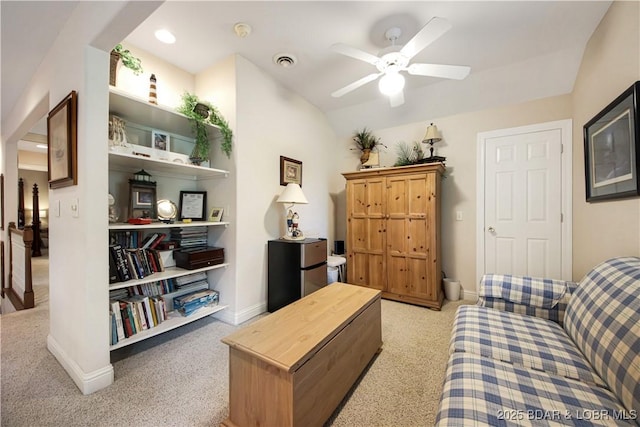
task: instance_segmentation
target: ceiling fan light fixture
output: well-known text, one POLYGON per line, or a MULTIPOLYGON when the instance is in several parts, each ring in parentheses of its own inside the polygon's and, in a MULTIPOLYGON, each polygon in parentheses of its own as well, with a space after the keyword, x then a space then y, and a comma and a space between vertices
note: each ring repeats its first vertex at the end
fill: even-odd
POLYGON ((403 90, 405 83, 405 78, 400 73, 396 72, 387 72, 379 81, 379 89, 382 94, 390 96, 398 93, 403 90))

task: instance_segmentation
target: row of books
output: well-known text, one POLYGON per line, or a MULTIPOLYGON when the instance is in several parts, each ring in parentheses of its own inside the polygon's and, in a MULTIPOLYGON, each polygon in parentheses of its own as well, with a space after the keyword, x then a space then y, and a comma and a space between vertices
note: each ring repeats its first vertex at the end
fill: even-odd
POLYGON ((154 328, 167 319, 165 300, 161 297, 134 296, 119 300, 110 300, 111 330, 111 345, 115 345, 121 340, 128 338, 138 333, 148 329, 154 328))
POLYGON ((110 300, 125 300, 131 297, 145 296, 150 297, 165 296, 166 310, 173 311, 173 296, 166 297, 166 295, 179 291, 182 293, 191 289, 197 290, 204 289, 209 287, 206 272, 199 272, 190 274, 183 276, 121 288, 109 291, 109 296, 110 300))
POLYGON ((110 283, 123 282, 134 279, 141 279, 157 272, 165 271, 164 262, 156 249, 126 249, 118 244, 113 244, 109 246, 110 258, 110 283))
POLYGON ((118 244, 124 248, 133 249, 139 248, 148 249, 156 249, 166 237, 166 233, 157 232, 151 233, 143 237, 143 232, 140 230, 127 230, 125 231, 112 231, 110 234, 110 244, 118 244))

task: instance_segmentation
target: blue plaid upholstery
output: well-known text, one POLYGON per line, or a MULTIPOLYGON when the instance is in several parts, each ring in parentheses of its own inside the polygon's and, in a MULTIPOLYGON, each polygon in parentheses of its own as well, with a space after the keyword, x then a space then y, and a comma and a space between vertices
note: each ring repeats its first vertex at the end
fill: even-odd
POLYGON ((640 258, 625 257, 608 260, 599 265, 587 274, 576 290, 567 308, 564 328, 595 370, 629 410, 636 410, 640 414, 640 258))
POLYGON ((574 282, 548 279, 503 275, 489 274, 482 277, 477 305, 528 315, 551 320, 562 325, 566 306, 576 285, 574 282))
POLYGON ((521 366, 594 384, 604 386, 604 382, 597 376, 562 328, 555 323, 543 319, 477 306, 460 306, 456 314, 450 347, 451 352, 468 352, 521 366))
POLYGON ((529 369, 525 369, 499 361, 468 353, 454 353, 449 360, 444 387, 436 420, 437 426, 500 426, 523 425, 577 425, 581 426, 602 425, 619 426, 636 424, 630 420, 635 415, 622 407, 614 394, 605 388, 529 369))

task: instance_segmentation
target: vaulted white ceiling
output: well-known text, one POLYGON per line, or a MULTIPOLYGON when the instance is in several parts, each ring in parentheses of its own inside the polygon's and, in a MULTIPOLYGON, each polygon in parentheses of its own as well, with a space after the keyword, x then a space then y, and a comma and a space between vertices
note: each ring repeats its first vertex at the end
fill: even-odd
MULTIPOLYGON (((238 1, 167 1, 126 38, 126 42, 145 50, 187 71, 195 74, 234 53, 242 55, 284 85, 324 111, 338 132, 357 127, 365 120, 386 125, 393 125, 414 116, 424 119, 486 106, 488 102, 519 102, 527 99, 570 92, 586 43, 610 5, 611 1, 415 1, 407 2, 385 1, 238 1), (404 106, 393 109, 379 92, 376 83, 370 83, 340 98, 332 98, 330 93, 376 70, 372 65, 333 52, 329 46, 342 42, 375 55, 388 44, 383 34, 389 27, 398 27, 403 31, 398 44, 404 44, 434 16, 446 18, 454 27, 415 57, 414 62, 466 65, 471 66, 471 75, 464 81, 452 81, 429 77, 407 76, 404 106), (178 37, 175 44, 167 45, 157 41, 152 33, 159 28, 169 29, 178 37), (284 68, 273 63, 273 56, 279 53, 293 54, 299 60, 294 67, 284 68), (238 38, 232 29, 240 21, 252 26, 252 33, 246 38, 238 38)), ((75 2, 12 2, 2 1, 2 105, 4 114, 26 83, 29 71, 33 70, 75 2)))

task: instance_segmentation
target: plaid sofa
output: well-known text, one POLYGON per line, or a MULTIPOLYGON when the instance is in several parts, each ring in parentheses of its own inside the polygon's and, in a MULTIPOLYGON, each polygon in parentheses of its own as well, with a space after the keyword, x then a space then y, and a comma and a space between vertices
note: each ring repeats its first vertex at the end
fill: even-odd
POLYGON ((608 260, 595 267, 578 283, 510 276, 488 275, 482 279, 478 305, 458 307, 450 344, 450 357, 436 421, 437 426, 500 425, 640 425, 640 258, 622 257, 608 260))

